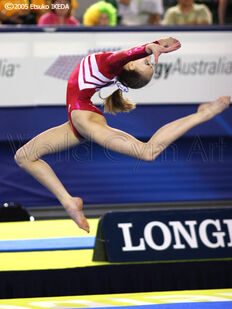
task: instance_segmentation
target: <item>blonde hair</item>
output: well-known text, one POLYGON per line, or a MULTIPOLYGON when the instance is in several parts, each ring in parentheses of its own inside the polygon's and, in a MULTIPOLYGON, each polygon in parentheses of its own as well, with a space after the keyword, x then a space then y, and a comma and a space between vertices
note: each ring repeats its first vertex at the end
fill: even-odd
MULTIPOLYGON (((136 105, 136 104, 132 102, 129 98, 125 98, 123 97, 123 93, 121 89, 115 90, 112 94, 105 98, 104 99, 104 112, 106 112, 114 114, 120 112, 129 112, 134 109, 135 109, 136 105)), ((148 84, 150 80, 143 77, 139 72, 135 70, 131 71, 125 69, 124 68, 118 76, 117 75, 117 80, 123 85, 130 88, 135 89, 141 88, 148 84)))
POLYGON ((132 102, 129 98, 125 98, 124 99, 122 90, 119 89, 113 92, 113 93, 104 99, 104 112, 107 113, 115 114, 119 112, 129 112, 134 109, 136 108, 136 104, 132 102))

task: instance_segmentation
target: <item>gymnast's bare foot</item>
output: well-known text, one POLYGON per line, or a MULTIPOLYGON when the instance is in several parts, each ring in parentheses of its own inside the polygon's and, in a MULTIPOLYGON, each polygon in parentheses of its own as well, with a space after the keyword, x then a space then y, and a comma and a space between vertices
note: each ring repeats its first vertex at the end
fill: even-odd
POLYGON ((208 120, 219 114, 229 107, 231 98, 230 96, 224 96, 220 97, 214 101, 207 103, 200 104, 198 108, 198 113, 199 113, 203 114, 206 118, 206 120, 208 120))
POLYGON ((77 197, 73 197, 69 205, 65 206, 64 206, 66 210, 70 216, 79 227, 89 233, 90 229, 88 222, 82 210, 83 205, 83 201, 81 198, 77 197))

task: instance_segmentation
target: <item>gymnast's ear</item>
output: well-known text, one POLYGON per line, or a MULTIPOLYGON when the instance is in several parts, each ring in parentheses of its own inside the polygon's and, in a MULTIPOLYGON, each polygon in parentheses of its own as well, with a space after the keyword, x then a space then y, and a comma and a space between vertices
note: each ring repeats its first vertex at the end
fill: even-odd
POLYGON ((126 69, 129 71, 134 71, 135 70, 135 66, 134 61, 131 61, 126 64, 126 69))

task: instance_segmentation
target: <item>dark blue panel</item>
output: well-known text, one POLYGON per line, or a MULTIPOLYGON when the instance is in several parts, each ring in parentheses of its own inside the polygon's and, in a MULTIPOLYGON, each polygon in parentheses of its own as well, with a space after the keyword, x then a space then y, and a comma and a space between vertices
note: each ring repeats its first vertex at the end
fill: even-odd
MULTIPOLYGON (((219 200, 232 199, 232 139, 227 137, 203 138, 183 138, 173 144, 154 161, 150 163, 141 161, 111 152, 105 150, 99 146, 87 143, 60 153, 45 157, 46 161, 50 164, 66 187, 71 195, 83 197, 85 203, 91 204, 106 203, 126 203, 174 201, 209 200, 219 200)), ((20 143, 0 143, 0 201, 19 201, 25 206, 45 206, 58 204, 57 199, 35 180, 16 165, 13 159, 14 152, 21 144, 20 143)))
POLYGON ((232 222, 232 209, 218 209, 171 210, 153 211, 125 212, 112 212, 105 215, 102 223, 107 252, 107 257, 110 262, 126 262, 159 261, 192 260, 224 258, 231 258, 231 245, 232 241, 230 233, 229 226, 232 222))
MULTIPOLYGON (((186 135, 175 142, 153 162, 149 163, 140 161, 108 151, 94 144, 88 143, 80 145, 76 148, 52 155, 45 158, 51 165, 71 194, 83 197, 85 202, 93 204, 102 203, 130 203, 143 202, 228 199, 232 199, 232 131, 231 127, 232 107, 214 119, 191 130, 186 135)), ((17 166, 13 160, 14 152, 30 138, 47 129, 65 122, 67 118, 65 107, 61 107, 7 108, 0 108, 0 201, 19 201, 25 206, 57 205, 57 201, 49 192, 17 166)), ((196 110, 196 106, 182 105, 151 105, 147 106, 139 106, 129 114, 107 115, 108 123, 114 127, 124 130, 141 139, 148 140, 151 135, 164 124, 175 119, 192 113, 196 110)))
MULTIPOLYGON (((45 130, 54 126, 62 124, 68 120, 65 106, 60 106, 52 107, 47 107, 10 108, 0 108, 0 141, 6 141, 10 139, 17 140, 27 140, 45 130)), ((106 114, 106 118, 111 126, 125 131, 137 137, 149 137, 162 126, 167 123, 195 112, 198 106, 194 105, 138 105, 136 109, 129 113, 119 113, 117 116, 106 114)), ((187 133, 186 136, 193 136, 197 135, 206 136, 232 136, 232 127, 231 123, 232 115, 232 108, 228 108, 224 113, 209 121, 194 128, 187 133)))

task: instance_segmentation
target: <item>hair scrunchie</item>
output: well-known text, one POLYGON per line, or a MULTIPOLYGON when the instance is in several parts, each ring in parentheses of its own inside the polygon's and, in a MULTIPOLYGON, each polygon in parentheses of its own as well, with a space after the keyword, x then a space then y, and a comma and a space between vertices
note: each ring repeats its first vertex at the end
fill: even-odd
POLYGON ((115 82, 115 83, 118 88, 119 89, 123 92, 129 92, 129 88, 120 82, 118 81, 115 82))

